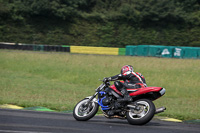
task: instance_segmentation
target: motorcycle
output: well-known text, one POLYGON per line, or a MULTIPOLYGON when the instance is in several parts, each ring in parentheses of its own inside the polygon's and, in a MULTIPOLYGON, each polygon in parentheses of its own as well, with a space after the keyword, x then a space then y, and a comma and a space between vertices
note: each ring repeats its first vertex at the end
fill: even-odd
POLYGON ((92 96, 87 97, 82 100, 75 105, 73 112, 73 117, 78 121, 86 121, 90 119, 95 116, 95 115, 98 111, 99 107, 100 106, 103 113, 106 118, 112 118, 127 119, 128 123, 134 125, 143 125, 147 123, 153 118, 155 114, 163 112, 167 108, 163 107, 156 109, 154 104, 155 103, 151 102, 159 98, 165 94, 165 88, 159 87, 147 87, 143 88, 131 89, 127 88, 128 94, 132 97, 132 101, 130 102, 120 102, 117 100, 123 98, 122 93, 116 88, 114 84, 110 86, 110 82, 108 81, 107 81, 102 83, 99 87, 97 87, 95 94, 92 96))

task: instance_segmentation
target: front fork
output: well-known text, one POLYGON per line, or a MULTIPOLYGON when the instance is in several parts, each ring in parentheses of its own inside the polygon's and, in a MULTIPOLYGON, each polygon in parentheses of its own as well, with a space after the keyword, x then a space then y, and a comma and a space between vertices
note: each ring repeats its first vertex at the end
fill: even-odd
POLYGON ((88 102, 95 101, 93 102, 97 102, 97 101, 95 97, 97 96, 98 92, 97 92, 92 96, 86 98, 89 98, 88 102), (94 98, 95 98, 95 99, 94 100, 94 98))
POLYGON ((97 103, 98 103, 97 99, 95 98, 100 91, 106 86, 103 82, 96 90, 95 94, 93 96, 85 97, 89 99, 86 103, 85 106, 88 106, 91 101, 93 101, 97 103))
POLYGON ((97 99, 95 98, 98 93, 97 91, 93 96, 86 97, 88 100, 85 104, 86 107, 88 107, 90 102, 92 101, 98 103, 97 99))

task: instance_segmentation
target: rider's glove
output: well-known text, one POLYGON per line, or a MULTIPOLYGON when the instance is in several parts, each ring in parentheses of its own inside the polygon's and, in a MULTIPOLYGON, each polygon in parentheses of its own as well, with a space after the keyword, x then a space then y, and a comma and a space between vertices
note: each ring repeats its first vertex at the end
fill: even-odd
POLYGON ((107 77, 103 79, 103 82, 111 81, 109 79, 109 77, 108 79, 107 77))

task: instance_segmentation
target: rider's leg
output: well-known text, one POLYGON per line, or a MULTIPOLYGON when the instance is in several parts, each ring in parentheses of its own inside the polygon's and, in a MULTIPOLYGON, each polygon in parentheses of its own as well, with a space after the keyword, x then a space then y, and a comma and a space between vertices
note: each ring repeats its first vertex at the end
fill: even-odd
POLYGON ((122 99, 118 99, 119 103, 120 102, 132 101, 132 99, 127 90, 126 89, 126 88, 123 83, 122 83, 119 81, 115 81, 114 84, 118 90, 122 93, 123 97, 122 99))
POLYGON ((123 99, 119 99, 119 102, 130 101, 132 101, 132 99, 128 92, 126 88, 132 88, 136 89, 137 88, 141 88, 145 87, 143 84, 139 83, 133 84, 125 82, 123 85, 124 85, 121 89, 121 93, 123 94, 124 98, 123 99))

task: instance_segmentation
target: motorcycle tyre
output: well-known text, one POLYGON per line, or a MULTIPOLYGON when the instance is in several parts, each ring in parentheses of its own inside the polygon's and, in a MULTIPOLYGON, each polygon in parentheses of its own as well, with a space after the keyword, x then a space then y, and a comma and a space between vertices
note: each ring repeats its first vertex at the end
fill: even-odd
POLYGON ((134 102, 135 103, 140 101, 144 101, 148 103, 150 107, 148 114, 146 114, 143 118, 139 119, 135 119, 137 120, 131 118, 131 116, 130 116, 128 111, 127 110, 126 114, 127 122, 128 120, 129 124, 136 125, 143 125, 147 123, 154 117, 155 111, 156 110, 155 107, 154 103, 150 100, 146 99, 140 99, 134 102))
POLYGON ((73 113, 73 117, 78 121, 86 121, 90 119, 95 116, 96 113, 98 112, 99 106, 96 102, 94 102, 95 106, 93 110, 89 115, 82 117, 77 116, 75 112, 77 105, 81 102, 89 98, 86 98, 78 102, 74 108, 73 113))

